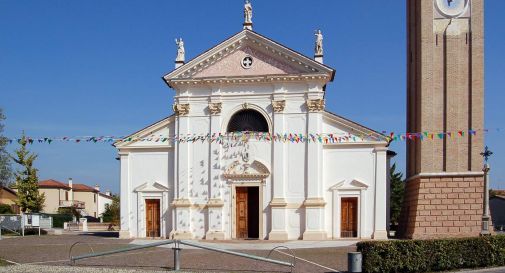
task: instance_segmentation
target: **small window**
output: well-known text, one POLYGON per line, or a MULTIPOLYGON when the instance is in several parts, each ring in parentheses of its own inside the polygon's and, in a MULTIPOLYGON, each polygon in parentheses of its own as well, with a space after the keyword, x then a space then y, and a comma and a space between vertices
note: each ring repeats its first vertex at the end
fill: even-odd
POLYGON ((68 201, 68 191, 66 191, 65 194, 65 200, 68 201))
POLYGON ((96 203, 96 197, 97 195, 95 193, 94 198, 94 203, 96 203))

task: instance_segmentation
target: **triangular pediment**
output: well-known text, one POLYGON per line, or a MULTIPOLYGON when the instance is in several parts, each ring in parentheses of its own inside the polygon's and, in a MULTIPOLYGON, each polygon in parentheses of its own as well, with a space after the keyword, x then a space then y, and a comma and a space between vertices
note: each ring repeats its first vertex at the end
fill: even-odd
POLYGON ((243 30, 209 50, 196 57, 187 63, 171 72, 163 77, 166 82, 170 85, 172 81, 222 77, 228 78, 239 77, 247 77, 271 75, 316 75, 323 76, 330 80, 333 78, 334 70, 329 67, 299 53, 274 41, 249 30, 243 30), (242 62, 245 56, 250 56, 253 64, 245 68, 242 62))
POLYGON ((324 124, 324 131, 328 132, 332 132, 337 140, 332 142, 331 141, 325 144, 352 143, 373 143, 385 145, 389 145, 389 141, 388 137, 365 126, 328 111, 325 111, 323 116, 324 124), (339 141, 340 138, 342 142, 339 141))
POLYGON ((173 125, 174 116, 172 115, 152 124, 114 143, 114 146, 120 149, 123 148, 136 148, 159 147, 170 147, 171 145, 170 136, 173 136, 174 132, 173 125))
POLYGON ((169 191, 169 188, 155 181, 150 181, 152 182, 147 182, 139 186, 134 189, 135 192, 165 192, 169 191))
POLYGON ((357 179, 352 179, 354 180, 343 180, 335 184, 329 188, 330 191, 341 190, 364 190, 368 188, 369 186, 365 183, 357 179))

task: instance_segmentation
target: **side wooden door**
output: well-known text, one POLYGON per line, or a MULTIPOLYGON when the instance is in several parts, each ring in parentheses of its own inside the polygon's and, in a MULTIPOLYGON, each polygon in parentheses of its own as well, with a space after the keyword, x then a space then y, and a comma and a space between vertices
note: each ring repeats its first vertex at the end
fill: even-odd
POLYGON ((341 236, 343 238, 353 237, 357 237, 357 198, 341 198, 341 236))
POLYGON ((160 237, 160 200, 158 199, 146 199, 146 236, 149 237, 160 237))
POLYGON ((248 191, 246 187, 237 187, 236 190, 236 234, 237 238, 248 238, 248 212, 247 214, 248 208, 248 191))

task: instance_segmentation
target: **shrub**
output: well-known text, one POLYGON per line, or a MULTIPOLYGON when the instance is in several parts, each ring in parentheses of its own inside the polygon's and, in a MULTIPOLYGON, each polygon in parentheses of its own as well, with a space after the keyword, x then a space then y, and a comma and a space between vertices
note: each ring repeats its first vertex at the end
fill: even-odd
POLYGON ((58 228, 63 228, 64 224, 62 223, 66 222, 69 222, 73 220, 73 216, 70 214, 47 214, 53 218, 53 227, 58 228))
POLYGON ((399 272, 403 273, 414 272, 424 272, 441 271, 464 268, 471 268, 497 266, 501 266, 505 265, 505 235, 498 235, 492 236, 469 238, 424 240, 369 241, 357 243, 358 252, 362 252, 363 258, 363 271, 368 273, 383 272, 399 272))
POLYGON ((14 214, 14 211, 13 211, 11 206, 7 204, 0 204, 0 214, 14 214))

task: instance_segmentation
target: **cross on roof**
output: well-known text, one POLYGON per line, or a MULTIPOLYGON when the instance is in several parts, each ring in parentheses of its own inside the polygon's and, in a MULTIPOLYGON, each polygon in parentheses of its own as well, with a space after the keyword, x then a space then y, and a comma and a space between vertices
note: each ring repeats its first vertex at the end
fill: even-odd
POLYGON ((489 158, 493 153, 492 151, 488 149, 488 145, 487 147, 486 145, 484 151, 480 153, 481 157, 482 155, 485 161, 485 163, 487 163, 489 158))

